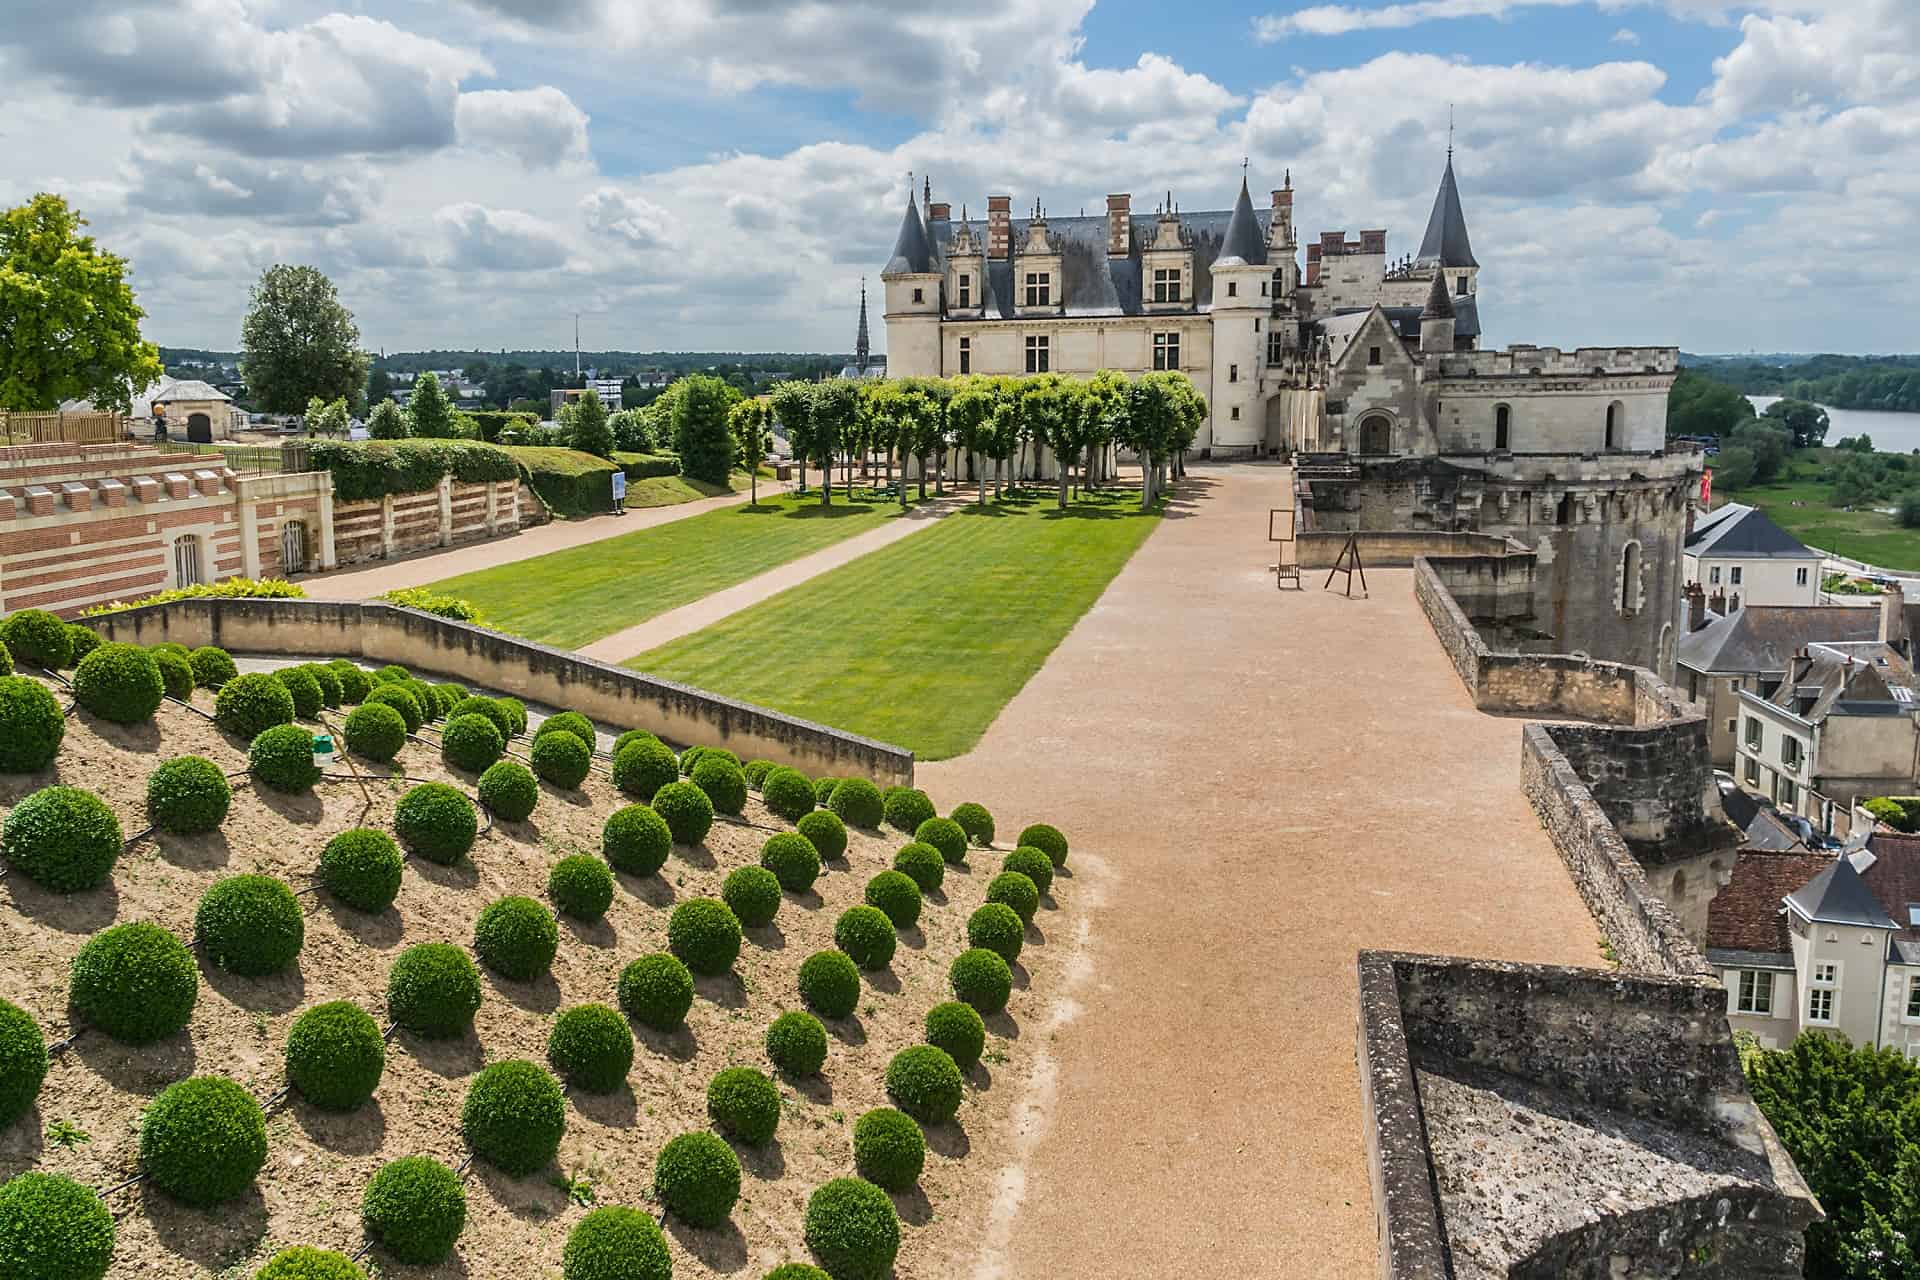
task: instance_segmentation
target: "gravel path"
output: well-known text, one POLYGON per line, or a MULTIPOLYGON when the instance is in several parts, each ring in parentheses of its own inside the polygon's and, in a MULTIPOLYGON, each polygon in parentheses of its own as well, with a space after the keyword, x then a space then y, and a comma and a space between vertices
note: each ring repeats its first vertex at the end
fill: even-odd
POLYGON ((1346 599, 1309 573, 1303 592, 1275 591, 1266 511, 1288 501, 1290 472, 1274 466, 1199 469, 1183 484, 1167 519, 968 756, 919 766, 918 778, 942 809, 975 798, 994 807, 1004 847, 1027 821, 1057 820, 1073 840, 1074 897, 1089 907, 1084 939, 1050 1023, 1036 1019, 1016 1046, 1032 1073, 1021 1114, 1023 1153, 1006 1169, 987 1217, 974 1280, 1040 1277, 1310 1276, 1325 1280, 1378 1275, 1354 1051, 1357 950, 1391 948, 1568 964, 1600 964, 1598 932, 1519 788, 1520 722, 1476 713, 1414 600, 1408 570, 1373 571, 1371 599, 1346 599))

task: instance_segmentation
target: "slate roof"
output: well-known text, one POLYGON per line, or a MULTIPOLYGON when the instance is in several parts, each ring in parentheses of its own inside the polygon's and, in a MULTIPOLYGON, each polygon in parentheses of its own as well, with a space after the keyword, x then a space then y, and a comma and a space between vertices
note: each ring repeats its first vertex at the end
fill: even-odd
POLYGON ((1812 643, 1874 641, 1879 636, 1880 610, 1845 606, 1744 606, 1725 615, 1708 612, 1706 625, 1679 637, 1676 652, 1677 663, 1694 671, 1719 673, 1783 674, 1797 649, 1812 643))
POLYGON ((1417 259, 1420 265, 1452 267, 1475 267, 1479 265, 1473 255, 1458 191, 1450 152, 1417 259))
POLYGON ((1721 510, 1728 513, 1698 523, 1686 540, 1685 552, 1697 556, 1735 556, 1748 559, 1767 558, 1820 560, 1820 553, 1810 550, 1783 530, 1760 510, 1738 504, 1729 504, 1721 510))
POLYGON ((1876 642, 1860 643, 1832 643, 1809 645, 1809 657, 1790 661, 1779 687, 1768 700, 1807 721, 1816 722, 1836 712, 1843 715, 1906 715, 1920 709, 1913 696, 1915 676, 1905 658, 1889 646, 1876 642), (1800 709, 1801 700, 1810 696, 1813 700, 1804 711, 1800 709), (1905 690, 1905 697, 1894 690, 1905 690))
POLYGON ((911 273, 926 273, 937 270, 925 223, 922 219, 910 188, 901 226, 890 258, 884 269, 884 274, 911 273))
POLYGON ((1243 176, 1243 182, 1223 238, 1223 245, 1217 261, 1223 264, 1239 262, 1251 265, 1264 265, 1267 261, 1265 246, 1266 232, 1255 216, 1247 182, 1243 176))
POLYGON ((1738 853, 1728 883, 1720 889, 1708 906, 1706 945, 1710 955, 1719 950, 1774 955, 1791 954, 1788 928, 1782 910, 1783 899, 1823 873, 1837 860, 1831 855, 1803 852, 1770 852, 1743 850, 1738 853))
POLYGON ((1452 319, 1454 313, 1444 274, 1436 272, 1424 307, 1421 312, 1421 319, 1452 319))
MULTIPOLYGON (((1457 338, 1479 337, 1481 333, 1477 310, 1477 299, 1474 295, 1452 297, 1449 301, 1455 315, 1455 334, 1457 338)), ((1409 342, 1418 342, 1420 324, 1425 308, 1421 306, 1401 305, 1382 308, 1397 333, 1409 342)), ((1348 314, 1346 309, 1333 313, 1337 315, 1348 314)))
POLYGON ((1786 895, 1786 901, 1791 908, 1813 922, 1854 927, 1898 929, 1897 925, 1877 899, 1849 857, 1838 857, 1805 884, 1786 895))
POLYGON ((1728 820, 1743 831, 1745 837, 1743 848, 1768 852, 1804 852, 1807 848, 1796 832, 1785 824, 1775 811, 1760 803, 1754 795, 1729 782, 1722 782, 1719 788, 1722 808, 1728 820))

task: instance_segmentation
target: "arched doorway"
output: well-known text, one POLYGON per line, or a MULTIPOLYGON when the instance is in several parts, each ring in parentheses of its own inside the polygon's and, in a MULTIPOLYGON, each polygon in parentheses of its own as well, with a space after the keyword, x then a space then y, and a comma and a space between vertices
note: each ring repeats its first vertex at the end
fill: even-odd
POLYGON ((211 419, 206 413, 193 413, 188 416, 187 425, 187 436, 190 443, 212 443, 211 419))
POLYGON ((1391 452, 1392 430, 1391 420, 1383 415, 1375 414, 1364 418, 1360 424, 1359 451, 1364 454, 1384 454, 1391 452))
POLYGON ((282 574, 288 575, 303 572, 307 569, 307 547, 306 526, 301 521, 288 521, 282 527, 280 541, 282 574))

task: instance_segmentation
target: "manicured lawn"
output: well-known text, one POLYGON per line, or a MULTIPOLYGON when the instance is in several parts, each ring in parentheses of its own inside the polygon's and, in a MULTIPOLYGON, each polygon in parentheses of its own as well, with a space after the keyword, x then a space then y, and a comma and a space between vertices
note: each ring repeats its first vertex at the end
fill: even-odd
MULTIPOLYGON (((559 647, 575 648, 872 528, 900 512, 896 504, 846 502, 837 497, 831 507, 821 508, 815 494, 804 499, 763 493, 758 507, 730 507, 560 552, 442 580, 430 588, 474 601, 495 628, 559 647)), ((635 504, 633 495, 647 485, 688 483, 678 476, 636 481, 629 487, 629 505, 659 505, 663 502, 635 504)))
POLYGON ((981 509, 970 505, 928 529, 630 661, 628 666, 910 748, 925 760, 949 758, 969 750, 1156 526, 1159 513, 1138 513, 1136 497, 1121 493, 1081 500, 1060 513, 1048 492, 981 509))

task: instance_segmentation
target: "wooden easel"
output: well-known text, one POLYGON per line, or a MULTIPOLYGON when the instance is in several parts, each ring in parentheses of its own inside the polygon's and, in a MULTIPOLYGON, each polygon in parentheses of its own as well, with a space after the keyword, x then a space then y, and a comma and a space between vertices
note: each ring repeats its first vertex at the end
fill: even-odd
POLYGON ((1322 589, 1330 589, 1332 578, 1337 574, 1343 573, 1347 574, 1345 595, 1351 599, 1354 574, 1358 573, 1362 592, 1362 598, 1368 598, 1368 590, 1355 535, 1350 534, 1329 573, 1322 589))
POLYGON ((1269 516, 1269 541, 1282 544, 1278 561, 1269 565, 1268 570, 1276 575, 1276 589, 1283 589, 1289 581, 1295 590, 1303 590, 1298 562, 1295 532, 1295 508, 1271 508, 1269 516))

